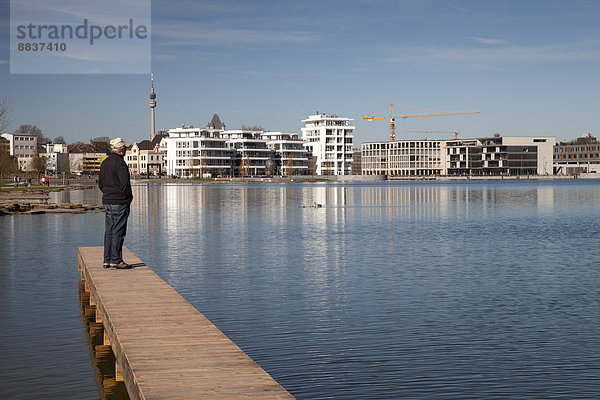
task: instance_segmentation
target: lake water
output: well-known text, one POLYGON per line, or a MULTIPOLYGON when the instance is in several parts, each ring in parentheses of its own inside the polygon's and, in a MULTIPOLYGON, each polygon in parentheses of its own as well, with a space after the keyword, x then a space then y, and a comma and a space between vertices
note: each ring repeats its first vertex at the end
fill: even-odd
MULTIPOLYGON (((514 398, 543 399, 600 398, 600 181, 541 181, 426 183, 206 185, 137 186, 125 244, 216 325, 298 399, 396 399, 514 398), (301 207, 319 203, 321 208, 301 207)), ((103 213, 76 215, 1 216, 0 222, 0 399, 30 399, 99 398, 78 303, 77 246, 103 245, 103 213)), ((93 190, 68 193, 72 202, 99 203, 99 193, 93 190)))

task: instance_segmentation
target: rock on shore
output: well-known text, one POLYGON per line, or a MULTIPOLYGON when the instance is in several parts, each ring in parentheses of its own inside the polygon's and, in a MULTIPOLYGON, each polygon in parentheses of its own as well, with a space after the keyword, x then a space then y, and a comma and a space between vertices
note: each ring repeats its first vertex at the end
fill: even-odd
POLYGON ((40 189, 36 188, 13 191, 0 191, 0 216, 10 214, 34 214, 57 213, 64 213, 79 214, 87 212, 102 211, 103 205, 88 205, 65 203, 49 204, 49 191, 74 190, 80 190, 93 186, 72 186, 70 187, 58 187, 47 189, 40 189))
POLYGON ((81 214, 87 212, 99 212, 105 208, 101 205, 88 205, 64 203, 54 204, 43 204, 21 203, 15 203, 11 204, 0 204, 0 215, 15 214, 35 214, 60 213, 81 214))

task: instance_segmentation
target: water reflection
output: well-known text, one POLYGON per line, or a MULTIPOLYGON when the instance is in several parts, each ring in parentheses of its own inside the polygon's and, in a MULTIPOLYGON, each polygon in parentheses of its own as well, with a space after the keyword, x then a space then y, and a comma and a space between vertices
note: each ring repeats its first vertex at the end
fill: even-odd
POLYGON ((96 381, 101 400, 129 400, 129 398, 124 382, 115 380, 115 356, 110 345, 103 345, 104 329, 102 323, 95 322, 96 307, 89 305, 90 293, 85 291, 84 282, 79 282, 79 297, 82 321, 84 325, 89 348, 90 357, 93 363, 93 367, 96 373, 96 381))
MULTIPOLYGON (((600 187, 596 182, 563 182, 388 182, 371 184, 211 185, 136 186, 126 245, 298 398, 599 398, 600 390, 596 382, 600 307, 599 278, 595 250, 600 244, 600 187)), ((1 218, 0 239, 7 252, 0 253, 0 331, 2 338, 31 336, 36 324, 26 329, 19 316, 41 308, 39 296, 34 305, 24 289, 36 283, 35 295, 45 287, 44 299, 53 299, 57 276, 64 276, 72 286, 75 266, 64 267, 65 257, 75 260, 75 253, 54 257, 57 247, 102 244, 103 221, 101 213, 72 216, 36 216, 1 218), (33 264, 50 268, 23 269, 21 260, 39 253, 33 264)), ((13 368, 0 366, 0 372, 17 382, 13 368)), ((7 349, 0 349, 3 360, 19 359, 7 349)), ((49 314, 58 313, 55 304, 42 310, 49 314)), ((64 324, 65 317, 51 319, 64 324)), ((21 348, 36 342, 31 338, 21 348)))
MULTIPOLYGON (((133 225, 136 253, 143 250, 148 240, 157 245, 150 257, 158 272, 298 398, 399 398, 443 398, 449 387, 456 397, 483 397, 490 393, 527 397, 541 382, 554 395, 575 379, 587 394, 594 390, 585 382, 590 373, 586 366, 591 360, 582 352, 567 357, 587 373, 583 375, 571 374, 561 378, 543 366, 553 355, 540 349, 547 324, 565 338, 572 332, 545 310, 541 319, 535 302, 563 304, 572 300, 540 296, 561 284, 571 290, 591 277, 589 259, 580 259, 578 278, 567 277, 556 255, 572 252, 570 236, 581 222, 577 215, 598 208, 600 192, 596 185, 567 185, 532 182, 515 184, 479 183, 304 185, 185 186, 153 188, 154 195, 140 194, 134 207, 141 222, 133 225), (511 359, 507 354, 516 359, 540 359, 535 368, 511 359), (510 346, 515 334, 533 346, 510 346)), ((581 341, 589 351, 597 325, 581 341)), ((556 346, 548 346, 552 353, 561 352, 556 346)))
POLYGON ((49 192, 49 203, 53 204, 56 203, 68 203, 77 204, 92 205, 101 204, 101 191, 97 188, 92 189, 86 189, 80 190, 74 189, 57 192, 49 192))

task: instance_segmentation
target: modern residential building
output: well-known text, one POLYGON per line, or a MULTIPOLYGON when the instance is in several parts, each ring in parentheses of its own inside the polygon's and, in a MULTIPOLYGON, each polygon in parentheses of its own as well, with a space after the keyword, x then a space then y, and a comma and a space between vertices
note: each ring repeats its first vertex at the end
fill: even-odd
POLYGON ((17 159, 19 170, 26 171, 32 170, 33 166, 33 160, 38 154, 37 148, 38 146, 38 140, 37 136, 23 133, 4 133, 0 135, 9 141, 9 154, 17 159))
POLYGON ((567 142, 561 142, 554 147, 554 153, 553 157, 554 163, 554 170, 555 174, 564 175, 577 175, 581 173, 592 173, 590 172, 600 173, 600 142, 590 133, 586 133, 575 140, 567 142))
POLYGON ((225 139, 228 147, 233 151, 232 156, 233 165, 235 174, 241 176, 249 176, 266 175, 266 168, 268 160, 274 159, 274 151, 267 147, 267 141, 261 138, 263 131, 240 130, 227 130, 220 132, 220 136, 225 139))
POLYGON ((418 140, 386 142, 363 143, 361 147, 362 175, 413 176, 460 175, 549 175, 553 174, 552 161, 553 147, 555 143, 555 137, 502 137, 497 134, 490 138, 443 140, 418 140))
POLYGON ((276 171, 274 173, 280 175, 304 175, 308 174, 309 168, 309 153, 303 145, 304 142, 300 139, 298 133, 268 132, 260 133, 260 136, 266 143, 267 148, 273 151, 273 160, 275 164, 276 171))
POLYGON ((423 140, 394 141, 362 143, 361 148, 361 167, 362 175, 414 176, 425 176, 440 175, 444 174, 443 151, 443 142, 440 140, 423 140))
POLYGON ((232 152, 226 143, 227 139, 220 137, 219 130, 206 128, 195 128, 191 126, 183 126, 180 128, 170 129, 168 137, 162 139, 159 149, 165 152, 165 165, 167 174, 171 176, 186 177, 207 177, 228 176, 232 175, 232 152))
POLYGON ((496 133, 493 137, 476 139, 461 139, 445 141, 445 174, 450 175, 553 175, 553 148, 556 141, 554 137, 503 137, 496 133))
POLYGON ((318 113, 315 115, 310 115, 308 119, 302 120, 305 124, 305 127, 301 128, 304 145, 311 154, 316 157, 316 175, 351 175, 353 136, 355 127, 349 124, 352 119, 340 117, 330 114, 318 113))

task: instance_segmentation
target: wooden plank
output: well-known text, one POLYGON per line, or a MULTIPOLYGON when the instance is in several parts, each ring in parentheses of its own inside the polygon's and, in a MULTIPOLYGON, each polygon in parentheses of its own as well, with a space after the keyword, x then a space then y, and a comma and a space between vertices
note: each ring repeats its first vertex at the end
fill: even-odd
POLYGON ((105 343, 110 343, 118 363, 118 370, 122 375, 131 399, 197 399, 201 398, 228 399, 256 398, 263 399, 289 399, 293 397, 224 334, 124 246, 124 261, 135 266, 128 270, 111 270, 102 268, 103 247, 80 247, 78 257, 78 264, 90 296, 91 302, 95 302, 98 318, 104 325, 105 343))

